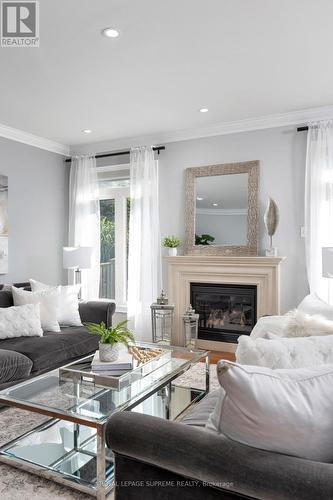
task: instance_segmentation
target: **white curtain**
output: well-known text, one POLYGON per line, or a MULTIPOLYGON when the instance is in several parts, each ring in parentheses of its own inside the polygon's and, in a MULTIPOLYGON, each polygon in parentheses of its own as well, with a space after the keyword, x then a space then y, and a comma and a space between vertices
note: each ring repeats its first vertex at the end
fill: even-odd
POLYGON ((131 206, 129 240, 128 289, 128 318, 133 329, 137 340, 152 341, 151 326, 151 313, 150 306, 156 299, 161 290, 161 246, 159 224, 158 183, 158 163, 154 158, 152 147, 140 147, 131 150, 130 161, 130 190, 131 206))
POLYGON ((81 280, 82 284, 81 293, 82 300, 95 299, 99 297, 100 253, 100 223, 99 200, 98 183, 95 157, 88 155, 76 156, 72 158, 70 173, 69 194, 69 246, 88 246, 93 248, 92 268, 83 270, 81 280))
POLYGON ((333 120, 314 123, 310 123, 308 132, 307 145, 306 172, 305 195, 305 228, 306 258, 308 279, 311 293, 316 293, 324 300, 329 301, 333 301, 333 295, 330 289, 333 285, 332 280, 322 277, 322 247, 327 246, 333 246, 333 120))

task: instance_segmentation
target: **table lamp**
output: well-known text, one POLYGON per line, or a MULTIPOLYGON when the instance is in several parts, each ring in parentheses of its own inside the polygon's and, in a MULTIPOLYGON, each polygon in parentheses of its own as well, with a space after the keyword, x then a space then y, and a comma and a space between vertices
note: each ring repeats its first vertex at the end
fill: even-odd
MULTIPOLYGON (((93 247, 80 246, 76 247, 63 247, 63 269, 71 269, 75 270, 75 284, 81 284, 81 269, 90 269, 92 266, 92 259, 93 247)), ((81 293, 78 297, 80 298, 81 293)))

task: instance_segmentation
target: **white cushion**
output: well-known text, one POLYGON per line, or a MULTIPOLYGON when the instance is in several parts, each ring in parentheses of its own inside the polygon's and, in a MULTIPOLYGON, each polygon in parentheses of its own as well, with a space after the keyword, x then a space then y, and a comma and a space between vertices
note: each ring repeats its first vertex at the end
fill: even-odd
POLYGON ((32 292, 17 288, 13 286, 12 289, 14 304, 16 306, 21 306, 27 304, 40 304, 40 310, 41 324, 44 331, 60 332, 60 327, 57 320, 58 300, 60 290, 56 288, 55 290, 46 291, 32 292))
POLYGON ((290 368, 298 368, 314 366, 333 363, 333 335, 324 336, 285 338, 273 337, 270 339, 263 338, 253 339, 251 337, 242 335, 238 339, 238 345, 236 351, 236 360, 239 364, 269 367, 273 369, 290 368))
POLYGON ((297 309, 308 314, 313 315, 319 314, 325 318, 333 321, 333 307, 321 299, 319 298, 317 294, 313 293, 306 296, 301 302, 298 306, 297 309))
POLYGON ((301 337, 318 335, 320 336, 333 334, 333 321, 320 314, 311 315, 298 309, 295 309, 282 316, 269 316, 260 318, 250 334, 251 339, 263 338, 282 337, 301 337))
POLYGON ((79 304, 78 297, 80 289, 80 285, 73 285, 54 287, 48 285, 32 279, 29 280, 33 292, 37 291, 48 290, 59 288, 60 290, 58 306, 58 314, 57 318, 60 326, 82 326, 82 324, 79 312, 79 304))
POLYGON ((250 336, 254 339, 259 338, 267 338, 268 334, 273 334, 280 337, 284 336, 284 332, 288 322, 287 316, 269 316, 260 318, 259 319, 251 332, 250 336))
POLYGON ((40 308, 39 304, 28 304, 26 305, 0 308, 0 339, 4 339, 9 338, 25 336, 43 336, 43 331, 41 326, 40 313, 40 308))
POLYGON ((245 366, 225 361, 219 361, 217 366, 218 376, 222 388, 220 400, 210 417, 206 427, 221 433, 236 441, 253 447, 318 461, 333 462, 333 394, 332 390, 333 380, 333 365, 322 365, 318 367, 286 370, 273 370, 261 367, 245 366))
POLYGON ((287 313, 287 324, 283 336, 288 337, 301 337, 312 336, 333 335, 333 321, 327 319, 319 314, 313 315, 308 314, 300 310, 296 309, 287 313))

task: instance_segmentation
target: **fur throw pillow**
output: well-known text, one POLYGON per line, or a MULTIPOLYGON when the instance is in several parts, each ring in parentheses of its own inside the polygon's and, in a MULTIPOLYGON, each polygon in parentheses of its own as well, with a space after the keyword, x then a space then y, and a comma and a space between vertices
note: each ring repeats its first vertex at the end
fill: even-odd
POLYGON ((295 309, 287 313, 287 323, 284 330, 283 335, 285 337, 297 337, 320 336, 333 334, 333 321, 327 319, 320 315, 310 315, 301 311, 297 309, 295 309))

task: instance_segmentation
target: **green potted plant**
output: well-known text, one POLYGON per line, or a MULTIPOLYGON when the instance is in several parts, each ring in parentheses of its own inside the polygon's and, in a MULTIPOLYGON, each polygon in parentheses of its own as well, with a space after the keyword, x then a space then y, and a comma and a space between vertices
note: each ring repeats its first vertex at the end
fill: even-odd
POLYGON ((215 238, 212 236, 208 234, 204 234, 200 235, 196 234, 195 237, 195 245, 209 245, 214 242, 215 238))
POLYGON ((169 257, 170 256, 176 256, 177 254, 177 247, 181 245, 181 243, 182 243, 180 239, 172 235, 170 236, 166 236, 162 241, 162 246, 168 248, 169 257))
POLYGON ((106 327, 105 323, 84 323, 90 333, 100 336, 99 347, 99 355, 100 361, 114 361, 118 360, 120 348, 122 344, 128 347, 128 342, 136 342, 133 333, 125 326, 129 320, 123 320, 113 327, 106 327))

